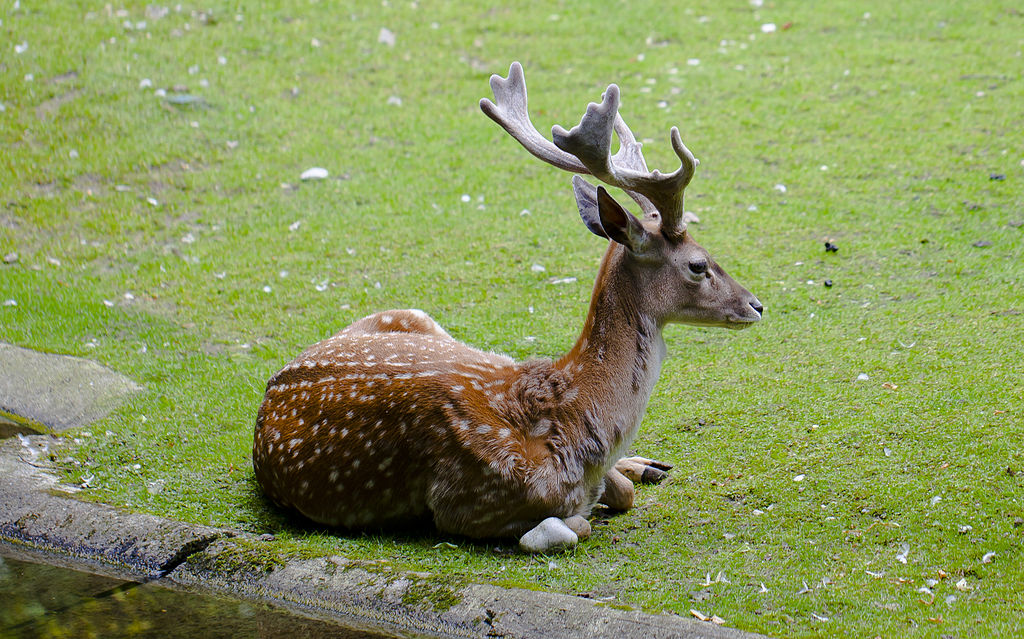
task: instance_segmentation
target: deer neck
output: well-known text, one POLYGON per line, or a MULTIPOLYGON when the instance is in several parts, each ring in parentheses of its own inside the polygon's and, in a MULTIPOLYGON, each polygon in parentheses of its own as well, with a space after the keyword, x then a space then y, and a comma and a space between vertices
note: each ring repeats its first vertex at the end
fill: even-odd
POLYGON ((666 353, 661 324, 651 315, 645 312, 640 298, 644 290, 635 271, 630 268, 624 248, 612 242, 602 261, 585 324, 573 348, 556 363, 556 367, 568 374, 577 393, 574 399, 577 408, 590 416, 610 452, 609 457, 613 462, 630 444, 635 436, 666 353))

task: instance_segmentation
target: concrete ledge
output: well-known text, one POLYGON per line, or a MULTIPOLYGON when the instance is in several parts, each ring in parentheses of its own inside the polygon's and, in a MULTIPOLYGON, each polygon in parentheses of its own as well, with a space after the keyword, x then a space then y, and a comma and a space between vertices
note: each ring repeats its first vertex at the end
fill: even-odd
POLYGON ((23 458, 28 455, 18 439, 0 441, 0 540, 91 562, 100 562, 141 579, 158 578, 223 533, 212 528, 182 524, 150 515, 126 513, 108 506, 80 501, 72 497, 73 488, 59 485, 55 477, 23 458))
MULTIPOLYGON (((356 562, 337 556, 297 560, 276 555, 258 537, 233 531, 186 524, 148 515, 126 513, 109 506, 79 501, 73 497, 74 488, 60 485, 45 469, 29 463, 33 456, 19 440, 0 441, 0 541, 56 555, 64 565, 79 563, 90 569, 142 579, 157 579, 171 587, 221 593, 278 604, 321 617, 443 637, 467 637, 656 639, 748 639, 760 636, 673 615, 655 615, 615 608, 580 597, 470 583, 443 575, 396 572, 381 562, 356 562)), ((35 436, 30 441, 37 446, 46 436, 35 436)))

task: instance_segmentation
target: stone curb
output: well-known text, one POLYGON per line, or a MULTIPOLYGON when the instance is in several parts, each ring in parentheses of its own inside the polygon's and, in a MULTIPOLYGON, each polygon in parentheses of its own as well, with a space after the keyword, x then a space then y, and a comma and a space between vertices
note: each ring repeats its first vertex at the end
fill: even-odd
MULTIPOLYGON (((76 500, 73 487, 62 485, 42 467, 33 465, 32 456, 18 439, 0 442, 0 542, 57 555, 66 562, 139 579, 158 579, 168 585, 265 601, 321 617, 443 637, 565 638, 664 639, 750 639, 761 636, 674 615, 656 615, 613 607, 579 597, 455 581, 440 575, 395 572, 381 562, 354 562, 338 556, 285 561, 269 553, 259 538, 245 533, 177 522, 150 515, 126 513, 113 507, 76 500)), ((39 444, 46 436, 31 439, 39 444)))

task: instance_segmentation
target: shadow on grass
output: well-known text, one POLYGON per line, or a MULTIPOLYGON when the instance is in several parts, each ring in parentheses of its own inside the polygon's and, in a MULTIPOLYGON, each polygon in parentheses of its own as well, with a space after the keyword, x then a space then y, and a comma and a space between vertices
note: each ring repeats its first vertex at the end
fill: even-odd
POLYGON ((491 539, 475 539, 439 531, 428 516, 398 527, 357 529, 324 526, 305 517, 296 511, 278 506, 265 495, 255 478, 255 474, 250 470, 244 480, 243 508, 251 514, 249 530, 255 534, 272 535, 276 538, 300 540, 313 540, 317 538, 327 538, 339 541, 369 542, 370 546, 383 545, 397 545, 407 547, 409 551, 430 549, 445 546, 457 547, 470 553, 513 554, 517 552, 517 540, 513 538, 491 539))

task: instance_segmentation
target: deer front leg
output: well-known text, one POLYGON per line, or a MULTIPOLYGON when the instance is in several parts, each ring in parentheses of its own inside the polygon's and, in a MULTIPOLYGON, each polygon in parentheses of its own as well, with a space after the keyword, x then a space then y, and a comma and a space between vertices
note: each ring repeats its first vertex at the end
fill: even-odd
POLYGON ((624 511, 630 509, 633 505, 635 494, 633 483, 637 482, 650 483, 658 483, 665 478, 672 465, 667 463, 640 457, 621 458, 606 474, 604 478, 604 492, 598 501, 613 510, 624 511))

